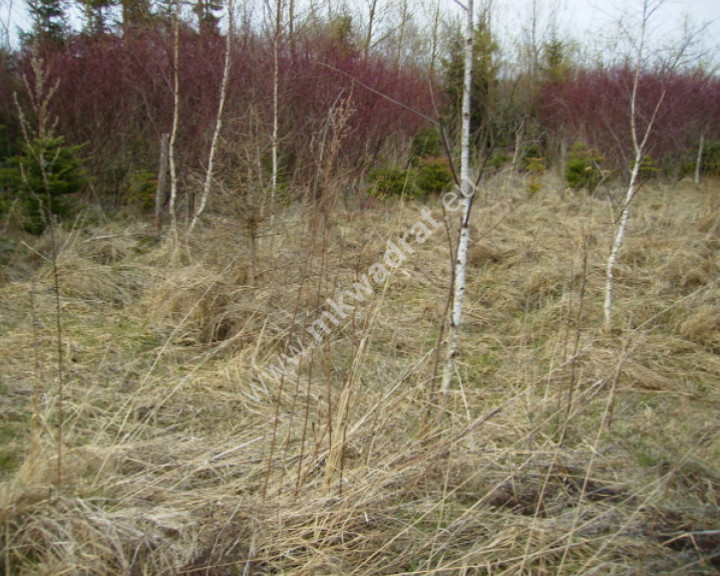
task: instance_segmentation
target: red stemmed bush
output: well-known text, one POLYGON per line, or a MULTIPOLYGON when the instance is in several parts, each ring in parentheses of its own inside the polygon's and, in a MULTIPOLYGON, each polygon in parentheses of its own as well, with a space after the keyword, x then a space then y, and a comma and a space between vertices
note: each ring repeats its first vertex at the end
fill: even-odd
MULTIPOLYGON (((53 82, 60 81, 51 103, 52 113, 58 120, 57 131, 72 144, 81 144, 98 191, 107 202, 123 203, 133 173, 157 170, 161 134, 171 129, 173 96, 172 27, 162 25, 152 29, 136 29, 123 36, 109 34, 73 37, 62 46, 47 47, 43 54, 53 82)), ((313 160, 331 108, 347 98, 352 111, 337 161, 348 171, 359 173, 375 160, 384 143, 393 136, 411 137, 426 121, 391 100, 396 100, 425 114, 431 114, 430 88, 424 75, 414 70, 402 70, 381 55, 364 56, 348 42, 338 38, 330 24, 297 35, 291 49, 289 43, 281 45, 279 91, 281 154, 285 161, 286 178, 301 181, 314 173, 313 160)), ((177 155, 181 184, 194 172, 203 171, 215 122, 224 56, 224 38, 210 30, 200 33, 188 26, 180 27, 179 77, 180 81, 179 124, 177 155)), ((240 139, 247 140, 252 134, 259 158, 267 155, 272 117, 273 39, 246 27, 236 36, 225 112, 226 128, 222 137, 227 146, 240 139), (250 109, 261 125, 247 128, 250 109)), ((12 76, 17 87, 30 66, 30 53, 22 52, 12 76)))
MULTIPOLYGON (((580 69, 562 81, 549 83, 544 86, 539 111, 541 122, 548 137, 563 137, 572 142, 581 142, 601 153, 611 168, 622 169, 627 166, 632 155, 630 124, 630 101, 633 82, 633 72, 630 68, 580 69)), ((698 71, 671 74, 649 69, 641 74, 637 102, 638 133, 642 134, 655 106, 661 103, 647 147, 648 154, 657 166, 670 173, 678 174, 694 151, 701 133, 709 138, 720 139, 720 133, 713 108, 720 97, 720 82, 698 71)))

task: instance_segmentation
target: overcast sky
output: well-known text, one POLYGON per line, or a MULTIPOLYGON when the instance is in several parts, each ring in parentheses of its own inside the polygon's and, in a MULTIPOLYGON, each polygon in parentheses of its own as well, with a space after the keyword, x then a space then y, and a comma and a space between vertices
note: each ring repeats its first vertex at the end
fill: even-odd
MULTIPOLYGON (((693 29, 698 29, 705 25, 709 25, 704 35, 709 43, 718 41, 720 34, 720 0, 666 0, 652 17, 651 32, 657 35, 681 33, 686 25, 693 29)), ((642 13, 642 0, 606 0, 602 1, 590 0, 567 0, 565 12, 568 24, 575 26, 587 37, 597 28, 599 22, 617 23, 618 19, 627 17, 636 18, 642 13)))
MULTIPOLYGON (((572 38, 587 47, 601 49, 618 37, 620 24, 632 31, 642 14, 643 0, 492 0, 494 25, 501 37, 516 37, 529 29, 535 4, 539 39, 550 28, 555 27, 559 39, 572 38)), ((700 44, 708 55, 705 59, 720 65, 720 0, 649 0, 649 5, 658 7, 650 19, 648 31, 650 43, 656 46, 669 44, 682 37, 686 29, 699 32, 700 44)))
MULTIPOLYGON (((603 39, 617 36, 617 22, 629 23, 641 13, 643 0, 492 0, 495 30, 504 37, 516 37, 529 27, 534 1, 537 7, 540 33, 550 20, 556 24, 559 37, 564 38, 571 37, 585 45, 600 43, 603 39)), ((713 61, 720 62, 720 0, 665 0, 652 18, 651 35, 656 41, 680 35, 686 23, 692 29, 698 29, 705 24, 709 24, 703 35, 705 47, 714 54, 713 61)), ((0 25, 9 27, 14 39, 18 26, 27 27, 27 20, 24 14, 25 0, 0 0, 0 25)), ((441 5, 446 4, 449 10, 457 9, 457 0, 439 0, 441 5)), ((366 5, 370 0, 347 0, 349 4, 366 5)), ((650 0, 651 5, 657 4, 659 0, 650 0)), ((476 6, 482 4, 482 0, 475 0, 476 6)))

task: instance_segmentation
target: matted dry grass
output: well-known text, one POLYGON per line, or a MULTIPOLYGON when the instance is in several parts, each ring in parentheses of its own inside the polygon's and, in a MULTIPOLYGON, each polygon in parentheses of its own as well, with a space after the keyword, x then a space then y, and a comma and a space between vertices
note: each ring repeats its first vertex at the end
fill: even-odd
POLYGON ((703 194, 692 189, 648 188, 639 195, 618 267, 616 330, 606 335, 600 330, 605 263, 612 237, 610 209, 604 199, 558 194, 551 183, 528 199, 520 183, 491 181, 475 212, 462 347, 454 389, 442 407, 431 385, 439 320, 445 306, 450 265, 445 231, 438 230, 369 298, 318 344, 304 329, 329 308, 326 301, 353 285, 420 217, 420 204, 398 204, 324 217, 294 208, 277 217, 275 234, 260 239, 254 264, 241 229, 219 217, 177 249, 138 226, 66 233, 60 256, 64 365, 63 484, 57 485, 58 386, 54 300, 48 263, 17 269, 0 289, 0 357, 3 412, 0 497, 3 574, 239 574, 715 574, 720 563, 720 479, 718 258, 716 240, 705 223, 703 194), (302 342, 310 351, 284 379, 272 377, 279 355, 302 342))

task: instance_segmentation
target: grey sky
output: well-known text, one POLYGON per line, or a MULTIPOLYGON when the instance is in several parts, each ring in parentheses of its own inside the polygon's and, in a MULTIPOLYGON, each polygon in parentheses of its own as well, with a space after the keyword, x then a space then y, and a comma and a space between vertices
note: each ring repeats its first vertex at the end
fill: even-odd
MULTIPOLYGON (((616 34, 618 20, 627 21, 640 14, 643 0, 486 0, 492 2, 495 24, 500 34, 506 37, 516 37, 529 28, 534 2, 537 8, 539 34, 551 19, 555 22, 560 38, 570 36, 585 46, 616 34)), ((705 47, 715 54, 713 61, 720 62, 720 0, 664 0, 652 21, 652 31, 655 39, 680 35, 686 22, 693 29, 699 29, 703 24, 710 23, 703 34, 705 47)), ((0 0, 0 41, 5 27, 9 28, 11 39, 15 41, 17 26, 27 27, 28 23, 24 11, 25 0, 0 0)), ((454 0, 439 0, 441 6, 446 5, 449 11, 458 8, 454 0)), ((366 5, 369 0, 348 0, 349 5, 366 5)), ((424 3, 434 3, 436 0, 424 0, 424 3)), ((380 0, 391 4, 394 0, 380 0)), ((658 0, 651 0, 650 4, 656 4, 658 0)), ((483 0, 475 0, 478 5, 483 0)))

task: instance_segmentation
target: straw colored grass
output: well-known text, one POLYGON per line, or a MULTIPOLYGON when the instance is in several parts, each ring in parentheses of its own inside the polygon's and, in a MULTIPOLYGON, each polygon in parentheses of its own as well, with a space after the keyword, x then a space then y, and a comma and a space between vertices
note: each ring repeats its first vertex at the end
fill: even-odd
MULTIPOLYGON (((476 206, 458 374, 446 404, 439 405, 432 379, 440 317, 445 307, 451 263, 445 230, 438 230, 360 304, 319 343, 305 330, 343 290, 349 289, 419 219, 421 206, 412 202, 324 216, 296 206, 277 214, 275 230, 260 229, 254 262, 245 232, 224 216, 214 217, 178 246, 134 224, 63 232, 59 261, 65 356, 63 485, 57 486, 58 399, 54 296, 47 262, 29 249, 35 261, 12 259, 0 290, 0 439, 0 572, 7 574, 312 575, 434 574, 439 575, 714 574, 720 563, 720 470, 718 298, 718 261, 701 215, 705 198, 690 187, 671 194, 661 185, 645 188, 637 198, 626 245, 618 263, 615 333, 601 332, 604 268, 612 238, 611 215, 606 199, 560 193, 552 178, 530 199, 519 176, 500 175, 488 183, 476 206), (290 360, 300 342, 308 354, 290 360), (289 368, 284 378, 276 377, 278 362, 289 368)), ((428 202, 437 220, 440 207, 428 202)))

